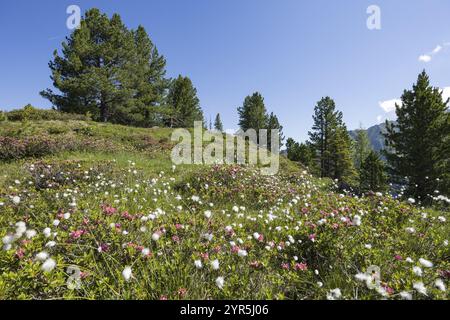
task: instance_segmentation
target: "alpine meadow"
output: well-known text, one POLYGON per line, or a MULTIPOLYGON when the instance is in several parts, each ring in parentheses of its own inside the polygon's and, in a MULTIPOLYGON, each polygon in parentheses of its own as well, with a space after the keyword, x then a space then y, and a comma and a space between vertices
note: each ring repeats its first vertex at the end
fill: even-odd
MULTIPOLYGON (((398 9, 394 3, 381 6, 382 22, 378 28, 376 9, 369 16, 361 4, 332 4, 348 6, 348 12, 362 11, 357 20, 362 31, 351 31, 352 15, 340 10, 328 23, 314 4, 308 13, 318 21, 303 25, 313 37, 298 29, 302 54, 290 55, 288 50, 297 50, 294 38, 281 32, 298 22, 285 7, 283 13, 268 3, 253 3, 256 9, 234 2, 243 12, 237 13, 221 0, 217 4, 152 1, 153 19, 147 18, 147 4, 92 4, 80 0, 81 14, 77 27, 50 31, 65 36, 59 43, 44 39, 46 49, 24 62, 37 67, 22 71, 9 51, 17 53, 29 50, 12 41, 1 55, 5 69, 18 74, 0 85, 0 164, 0 300, 448 300, 450 272, 450 86, 450 43, 442 42, 436 49, 419 57, 411 47, 388 49, 398 27, 386 11, 398 9), (372 63, 356 56, 365 50, 354 39, 373 41, 391 54, 395 68, 384 54, 372 69, 385 68, 376 75, 359 73, 358 67, 372 63), (351 35, 356 57, 345 58, 340 48, 350 41, 336 32, 336 40, 320 40, 340 24, 351 35), (16 76, 26 83, 27 73, 40 75, 31 81, 39 90, 24 85, 16 92, 8 85, 16 76), (374 133, 361 124, 375 124, 375 115, 368 109, 373 100, 384 110, 374 133), (246 19, 266 19, 268 26, 246 24, 246 19), (315 46, 336 50, 315 57, 315 46), (235 18, 237 26, 232 27, 221 15, 235 18), (367 96, 367 111, 358 109, 367 96), (235 39, 243 40, 235 46, 227 46, 235 39), (44 56, 49 66, 42 65, 40 55, 44 56), (220 29, 221 39, 213 33, 220 29)), ((450 7, 435 0, 436 23, 449 24, 439 15, 450 7)), ((426 10, 412 6, 417 22, 426 10)), ((35 30, 49 30, 52 22, 42 22, 35 30)), ((190 312, 214 313, 206 305, 190 312)), ((58 5, 59 19, 67 17, 64 6, 58 5)), ((9 4, 12 16, 21 10, 9 4)), ((298 4, 287 0, 283 6, 298 4)))

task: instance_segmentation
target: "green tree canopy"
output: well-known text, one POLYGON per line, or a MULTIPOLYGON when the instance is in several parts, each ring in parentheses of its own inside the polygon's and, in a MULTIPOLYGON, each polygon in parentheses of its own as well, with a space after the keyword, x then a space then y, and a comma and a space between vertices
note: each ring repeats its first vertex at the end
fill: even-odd
POLYGON ((161 106, 168 82, 165 78, 165 59, 160 55, 148 36, 144 28, 140 26, 135 30, 128 30, 117 13, 110 18, 96 9, 91 9, 86 12, 79 27, 62 44, 62 56, 55 50, 53 59, 49 64, 53 84, 58 92, 49 89, 42 91, 41 95, 51 101, 54 106, 60 111, 85 114, 90 112, 95 120, 148 126, 154 125, 158 118, 154 110, 161 106))
POLYGON ((167 98, 167 103, 170 113, 167 120, 170 127, 187 127, 185 128, 193 127, 195 121, 200 121, 204 122, 204 118, 202 110, 200 106, 200 102, 197 96, 197 91, 189 78, 179 75, 176 79, 172 81, 167 98))
POLYGON ((428 195, 432 195, 439 187, 441 192, 446 193, 450 192, 448 184, 440 185, 438 179, 448 181, 450 169, 450 118, 448 105, 449 101, 444 101, 440 89, 431 86, 428 76, 424 70, 418 77, 417 82, 413 86, 412 90, 405 90, 401 98, 402 105, 396 105, 397 121, 390 123, 386 122, 387 130, 385 134, 386 146, 385 154, 389 164, 389 171, 396 182, 405 183, 407 186, 406 195, 414 197, 425 202, 429 200, 428 195))
POLYGON ((384 191, 386 188, 386 179, 385 166, 384 162, 380 159, 379 155, 374 151, 370 151, 366 158, 364 159, 362 163, 359 171, 360 175, 360 190, 363 192, 371 191, 375 192, 380 191, 384 191))
POLYGON ((220 132, 223 132, 224 131, 223 126, 220 115, 220 113, 218 113, 215 118, 214 125, 214 129, 220 132))

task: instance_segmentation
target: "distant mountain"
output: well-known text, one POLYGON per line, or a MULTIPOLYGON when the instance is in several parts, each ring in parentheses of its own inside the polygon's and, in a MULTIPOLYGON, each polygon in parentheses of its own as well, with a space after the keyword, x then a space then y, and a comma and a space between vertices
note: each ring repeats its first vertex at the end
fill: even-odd
MULTIPOLYGON (((368 136, 372 149, 378 152, 383 149, 385 145, 384 142, 384 137, 382 136, 382 132, 386 132, 386 125, 387 124, 383 123, 381 124, 375 125, 371 127, 366 130, 368 135, 368 136)), ((358 129, 356 130, 349 131, 349 133, 352 139, 356 139, 358 129)))

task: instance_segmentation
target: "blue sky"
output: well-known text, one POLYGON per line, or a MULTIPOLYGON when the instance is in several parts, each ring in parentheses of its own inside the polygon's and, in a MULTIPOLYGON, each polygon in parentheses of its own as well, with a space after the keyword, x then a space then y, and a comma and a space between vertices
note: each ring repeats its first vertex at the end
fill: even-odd
POLYGON ((50 103, 39 96, 38 91, 51 86, 48 64, 54 50, 61 48, 61 43, 70 31, 66 26, 66 8, 73 3, 80 6, 83 11, 96 6, 110 15, 115 12, 119 13, 127 26, 133 29, 142 23, 161 53, 166 57, 168 75, 174 77, 180 74, 189 76, 194 82, 207 119, 220 112, 226 128, 236 128, 238 119, 236 109, 247 95, 259 90, 264 95, 267 109, 276 113, 285 129, 285 136, 305 140, 312 123, 313 106, 323 96, 331 96, 343 112, 345 121, 350 129, 359 127, 360 123, 368 127, 386 118, 392 118, 391 100, 399 98, 405 88, 410 88, 420 71, 425 68, 430 75, 433 85, 444 88, 450 95, 450 0, 347 0, 343 1, 321 0, 310 1, 292 0, 192 0, 66 1, 58 0, 28 1, 20 0, 10 1, 2 0, 0 7, 0 109, 6 110, 19 107, 29 103, 39 107, 50 107, 50 103), (366 27, 367 7, 374 4, 381 8, 381 30, 370 30, 366 27))

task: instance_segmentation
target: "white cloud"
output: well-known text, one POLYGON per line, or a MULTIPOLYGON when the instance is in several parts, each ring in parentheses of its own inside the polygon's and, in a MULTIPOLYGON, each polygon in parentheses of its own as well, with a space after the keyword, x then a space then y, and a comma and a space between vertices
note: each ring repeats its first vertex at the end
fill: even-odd
POLYGON ((431 61, 433 57, 434 56, 438 54, 446 47, 450 46, 450 42, 444 42, 442 45, 438 44, 431 52, 421 55, 418 60, 422 62, 427 63, 431 61))
POLYGON ((391 99, 393 100, 388 100, 379 102, 379 106, 387 113, 394 111, 395 111, 395 105, 397 104, 401 106, 402 105, 402 101, 399 99, 391 99))
MULTIPOLYGON (((398 104, 401 108, 402 104, 402 103, 401 99, 390 99, 392 100, 381 101, 379 102, 379 106, 383 109, 385 113, 389 113, 395 111, 395 105, 398 104)), ((447 101, 447 99, 450 99, 450 87, 443 87, 441 89, 443 100, 443 101, 447 101)), ((376 117, 379 122, 380 122, 378 119, 383 116, 380 115, 376 117)))
POLYGON ((442 46, 441 45, 437 45, 436 47, 432 52, 432 54, 436 54, 440 52, 442 50, 442 46))
POLYGON ((383 119, 383 116, 382 115, 378 115, 377 118, 377 123, 381 123, 383 119))
POLYGON ((422 55, 419 57, 419 61, 427 63, 431 61, 432 59, 433 58, 429 55, 422 55))

